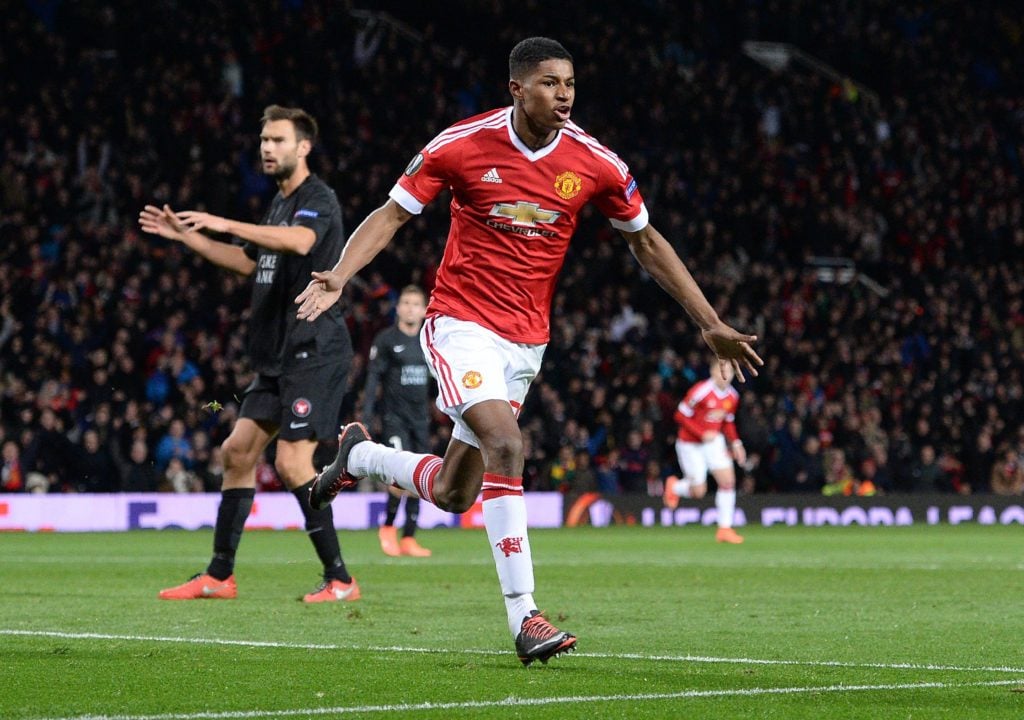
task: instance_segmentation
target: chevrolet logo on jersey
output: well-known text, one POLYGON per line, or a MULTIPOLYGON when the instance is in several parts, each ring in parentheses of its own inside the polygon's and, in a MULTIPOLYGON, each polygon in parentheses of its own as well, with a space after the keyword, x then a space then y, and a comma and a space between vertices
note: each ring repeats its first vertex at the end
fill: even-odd
POLYGON ((507 203, 495 204, 489 215, 511 219, 514 224, 527 227, 535 227, 539 224, 552 224, 560 217, 561 212, 542 209, 537 203, 519 201, 515 204, 507 203))

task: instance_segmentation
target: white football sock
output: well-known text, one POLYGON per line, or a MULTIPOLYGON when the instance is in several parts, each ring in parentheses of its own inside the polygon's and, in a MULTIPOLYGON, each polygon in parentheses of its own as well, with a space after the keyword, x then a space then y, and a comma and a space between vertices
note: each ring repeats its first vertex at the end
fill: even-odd
POLYGON ((388 446, 370 441, 364 441, 355 445, 348 456, 347 469, 349 473, 357 477, 365 477, 418 494, 422 498, 434 503, 432 491, 433 481, 441 467, 442 459, 434 455, 413 453, 408 451, 400 451, 388 446))
POLYGON ((715 502, 718 513, 718 525, 722 528, 731 528, 733 523, 736 498, 736 493, 735 489, 726 490, 718 489, 716 493, 715 502))
POLYGON ((534 588, 532 558, 527 531, 527 521, 525 501, 522 495, 522 478, 511 478, 484 472, 483 481, 483 518, 496 567, 502 592, 505 599, 509 627, 514 639, 518 635, 524 618, 536 607, 532 595, 534 588))
POLYGON ((692 481, 684 477, 676 480, 672 489, 679 497, 686 498, 691 498, 691 493, 692 481))
POLYGON ((527 593, 515 596, 505 596, 505 601, 509 625, 513 638, 517 637, 521 629, 523 619, 529 616, 533 610, 537 609, 532 594, 527 593))

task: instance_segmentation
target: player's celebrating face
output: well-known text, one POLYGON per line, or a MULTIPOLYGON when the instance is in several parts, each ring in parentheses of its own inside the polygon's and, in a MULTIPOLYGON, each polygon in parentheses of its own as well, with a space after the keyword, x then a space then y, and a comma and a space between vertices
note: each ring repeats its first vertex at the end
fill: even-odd
POLYGON ((304 160, 311 150, 311 139, 301 137, 292 121, 288 120, 272 120, 265 123, 260 133, 260 151, 263 172, 279 182, 289 179, 298 167, 300 159, 304 160))
POLYGON ((517 134, 529 147, 536 149, 550 143, 559 129, 564 128, 570 117, 575 94, 574 68, 571 55, 558 42, 545 38, 531 38, 518 44, 510 54, 510 75, 509 88, 514 100, 513 125, 517 134))

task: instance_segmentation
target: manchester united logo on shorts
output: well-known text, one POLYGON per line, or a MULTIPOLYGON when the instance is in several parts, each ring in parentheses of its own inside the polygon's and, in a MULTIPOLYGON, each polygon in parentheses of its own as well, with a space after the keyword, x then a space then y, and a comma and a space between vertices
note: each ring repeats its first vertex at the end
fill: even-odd
POLYGON ((482 377, 480 373, 476 371, 468 371, 462 378, 462 383, 465 388, 472 389, 479 387, 482 382, 482 377))
POLYGON ((554 186, 559 196, 564 199, 571 199, 578 195, 581 190, 582 181, 579 175, 571 171, 565 171, 557 176, 555 180, 554 186))
POLYGON ((294 401, 291 408, 293 414, 296 416, 301 418, 306 417, 310 414, 312 407, 311 402, 304 398, 299 398, 294 401))

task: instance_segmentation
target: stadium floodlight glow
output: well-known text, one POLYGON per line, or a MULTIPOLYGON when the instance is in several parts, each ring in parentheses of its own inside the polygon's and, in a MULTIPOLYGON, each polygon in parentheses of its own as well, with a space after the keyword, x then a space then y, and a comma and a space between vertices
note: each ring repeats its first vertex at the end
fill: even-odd
POLYGON ((744 54, 775 73, 791 70, 796 64, 826 78, 856 93, 856 97, 863 98, 866 103, 876 109, 880 108, 880 99, 877 93, 861 83, 845 75, 821 60, 788 43, 756 41, 746 41, 741 45, 744 54))
POLYGON ((790 44, 783 43, 752 41, 745 41, 742 46, 744 53, 756 61, 774 72, 781 72, 787 68, 792 56, 790 44))

